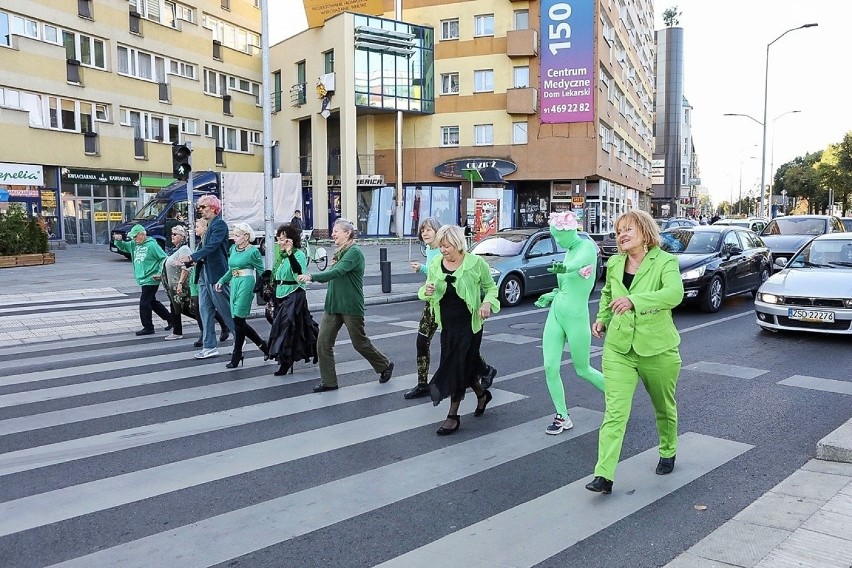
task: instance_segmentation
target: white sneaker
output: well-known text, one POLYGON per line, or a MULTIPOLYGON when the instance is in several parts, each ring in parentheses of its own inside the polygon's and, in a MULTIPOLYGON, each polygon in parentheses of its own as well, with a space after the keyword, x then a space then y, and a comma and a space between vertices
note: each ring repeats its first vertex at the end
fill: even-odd
POLYGON ((561 415, 557 414, 553 421, 554 422, 545 429, 547 434, 555 435, 559 434, 565 430, 573 428, 573 424, 570 419, 570 417, 563 418, 561 415))
POLYGON ((164 340, 169 341, 183 339, 183 335, 171 334, 164 338, 164 340))
POLYGON ((199 352, 195 354, 194 358, 199 359, 204 359, 214 357, 218 357, 219 353, 217 348, 212 348, 210 349, 203 349, 199 352))

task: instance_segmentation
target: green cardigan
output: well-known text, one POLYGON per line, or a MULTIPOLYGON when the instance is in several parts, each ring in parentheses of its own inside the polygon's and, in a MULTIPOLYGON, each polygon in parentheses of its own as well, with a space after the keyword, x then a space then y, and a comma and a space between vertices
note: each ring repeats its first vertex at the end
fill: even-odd
POLYGON ((629 291, 623 284, 624 269, 627 256, 623 254, 612 256, 607 263, 606 283, 601 292, 600 305, 596 320, 606 324, 605 346, 625 355, 632 348, 639 356, 652 356, 677 347, 680 342, 680 336, 673 322, 671 310, 683 301, 684 287, 676 257, 654 246, 649 250, 634 278, 629 291), (628 297, 635 307, 620 315, 614 314, 610 307, 611 300, 624 296, 628 297))
MULTIPOLYGON (((491 303, 491 313, 497 313, 501 309, 497 297, 498 289, 491 275, 489 266, 480 256, 470 253, 464 253, 462 264, 452 273, 456 279, 453 284, 458 295, 465 303, 472 314, 471 323, 473 332, 477 334, 482 328, 483 322, 479 315, 479 309, 483 302, 491 303)), ((439 328, 442 328, 440 308, 440 301, 447 289, 446 276, 442 269, 443 256, 438 254, 429 263, 427 283, 434 283, 435 290, 432 296, 426 296, 425 291, 425 285, 419 289, 418 294, 419 298, 429 303, 439 328)))
POLYGON ((334 264, 328 270, 311 275, 312 280, 318 282, 327 282, 328 286, 324 306, 325 313, 351 315, 363 317, 365 313, 364 304, 363 279, 365 268, 365 259, 362 251, 356 244, 352 244, 334 264))

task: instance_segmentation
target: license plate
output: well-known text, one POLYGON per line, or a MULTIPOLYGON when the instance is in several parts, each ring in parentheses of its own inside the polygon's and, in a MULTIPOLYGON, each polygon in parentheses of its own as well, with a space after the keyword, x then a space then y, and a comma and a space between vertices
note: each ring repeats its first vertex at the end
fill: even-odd
POLYGON ((795 309, 790 308, 788 311, 788 318, 802 321, 815 322, 834 323, 835 319, 835 315, 834 312, 809 310, 795 309))

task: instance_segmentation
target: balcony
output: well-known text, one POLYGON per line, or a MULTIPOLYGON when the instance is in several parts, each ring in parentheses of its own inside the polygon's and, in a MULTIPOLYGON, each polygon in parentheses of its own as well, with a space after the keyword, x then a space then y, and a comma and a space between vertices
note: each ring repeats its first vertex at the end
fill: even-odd
POLYGON ((538 45, 537 30, 533 29, 524 29, 520 30, 507 31, 507 55, 510 57, 535 57, 538 53, 538 45))
POLYGON ((507 114, 513 114, 532 115, 537 113, 537 89, 529 87, 527 88, 516 88, 507 90, 507 114))

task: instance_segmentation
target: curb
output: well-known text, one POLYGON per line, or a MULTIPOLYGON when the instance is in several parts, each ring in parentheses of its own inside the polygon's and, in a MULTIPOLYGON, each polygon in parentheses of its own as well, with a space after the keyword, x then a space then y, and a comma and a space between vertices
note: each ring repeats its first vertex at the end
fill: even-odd
POLYGON ((817 447, 816 458, 821 460, 835 462, 848 463, 852 463, 852 423, 851 419, 826 436, 817 443, 817 447))

